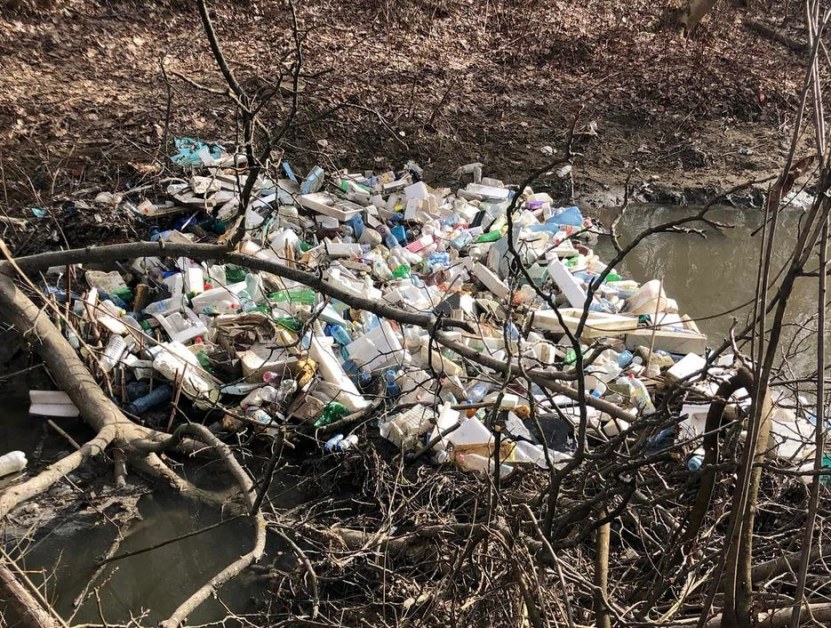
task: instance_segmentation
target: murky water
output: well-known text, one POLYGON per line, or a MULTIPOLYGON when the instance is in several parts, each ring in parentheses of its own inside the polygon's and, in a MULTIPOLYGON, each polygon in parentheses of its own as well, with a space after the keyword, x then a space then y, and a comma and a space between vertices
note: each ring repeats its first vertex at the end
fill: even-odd
MULTIPOLYGON (((6 549, 26 571, 34 583, 43 588, 48 599, 63 618, 73 617, 72 624, 124 623, 141 616, 140 625, 152 626, 168 616, 185 598, 240 555, 250 550, 253 539, 249 524, 239 518, 201 534, 114 562, 98 577, 99 593, 90 595, 76 610, 73 604, 96 570, 96 560, 109 549, 115 537, 115 528, 106 518, 117 519, 121 506, 98 496, 93 503, 104 512, 104 518, 80 498, 66 513, 34 533, 32 540, 18 546, 16 542, 6 542, 6 549)), ((141 519, 122 528, 127 537, 120 543, 118 554, 143 549, 214 524, 221 519, 219 511, 158 491, 141 497, 138 504, 141 519)), ((28 416, 28 399, 13 398, 5 401, 6 411, 0 425, 0 448, 4 451, 21 449, 31 458, 41 450, 49 460, 69 452, 66 443, 52 432, 44 432, 45 418, 28 416)), ((262 592, 262 584, 255 582, 251 574, 244 574, 221 589, 218 601, 209 598, 189 619, 193 625, 223 620, 228 614, 225 605, 238 614, 251 610, 253 597, 262 592)), ((71 419, 55 420, 82 442, 91 435, 71 419)), ((73 491, 64 481, 53 490, 73 491)))
MULTIPOLYGON (((639 281, 661 278, 667 295, 678 302, 680 311, 698 320, 699 328, 709 336, 708 346, 715 346, 728 336, 734 317, 742 327, 751 311, 751 306, 738 307, 753 299, 762 235, 750 236, 762 223, 762 211, 727 208, 711 210, 709 218, 736 226, 732 229, 718 230, 702 224, 690 225, 703 230, 706 238, 690 234, 662 234, 649 237, 639 245, 618 269, 623 274, 639 281)), ((627 211, 618 228, 623 246, 644 229, 693 213, 693 208, 634 207, 627 211)), ((817 279, 803 278, 798 280, 787 310, 787 322, 801 327, 817 310, 817 279)), ((777 246, 773 259, 773 268, 777 271, 787 262, 803 212, 789 209, 782 215, 778 229, 777 246)), ((802 351, 792 363, 801 371, 810 371, 814 366, 814 351, 802 351)), ((604 261, 611 260, 615 253, 608 238, 601 238, 595 249, 604 261)), ((602 213, 598 216, 605 226, 610 226, 615 213, 602 213)), ((809 267, 817 268, 814 260, 809 267)))

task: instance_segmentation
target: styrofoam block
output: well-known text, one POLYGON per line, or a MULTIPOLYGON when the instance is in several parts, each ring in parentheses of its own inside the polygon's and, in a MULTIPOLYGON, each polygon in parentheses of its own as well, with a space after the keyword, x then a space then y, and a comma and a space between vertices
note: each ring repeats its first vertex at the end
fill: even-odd
POLYGON ((281 373, 288 369, 293 369, 296 365, 299 358, 290 354, 284 349, 257 343, 253 345, 247 350, 238 353, 244 377, 249 381, 262 381, 262 374, 267 371, 275 371, 281 373))
POLYGON ((571 274, 571 273, 559 259, 553 259, 548 266, 548 271, 549 275, 565 296, 572 307, 581 309, 585 306, 587 298, 587 294, 580 281, 571 274))
POLYGON ((509 288, 500 278, 482 263, 477 262, 473 270, 474 273, 481 283, 499 299, 507 299, 510 294, 509 288))
POLYGON ((428 198, 430 191, 427 185, 422 181, 420 181, 404 188, 404 193, 407 199, 414 199, 419 200, 428 198))
POLYGON ((507 188, 502 188, 496 187, 473 183, 467 185, 464 191, 474 195, 482 197, 489 200, 495 200, 499 201, 506 200, 510 194, 510 190, 507 188))
MULTIPOLYGON (((692 353, 688 353, 685 357, 680 360, 665 372, 669 378, 676 381, 686 378, 702 370, 706 365, 706 360, 698 354, 692 353)), ((699 374, 696 378, 689 381, 694 381, 701 378, 699 374)))
POLYGON ((687 439, 695 438, 704 434, 706 430, 706 419, 709 409, 709 405, 697 404, 684 404, 680 411, 680 416, 686 416, 686 418, 679 423, 682 438, 687 439))
POLYGON ((30 404, 29 414, 43 416, 68 417, 76 417, 80 415, 80 411, 74 404, 66 393, 62 391, 47 391, 29 390, 30 404))
POLYGON ((404 450, 413 449, 418 445, 420 436, 432 428, 435 412, 430 408, 423 405, 417 405, 407 410, 380 422, 379 429, 381 436, 389 440, 400 449, 404 450))
POLYGON ((313 336, 310 344, 309 355, 317 364, 320 375, 326 381, 340 385, 345 394, 342 402, 353 412, 364 410, 371 403, 362 397, 352 380, 347 376, 338 360, 335 356, 330 346, 326 346, 317 336, 313 336))
MULTIPOLYGON (((584 337, 588 338, 606 335, 618 335, 637 330, 638 321, 636 317, 590 311, 586 323, 583 333, 584 337)), ((538 310, 534 313, 533 328, 552 331, 564 331, 554 310, 538 310)), ((573 332, 577 329, 582 313, 582 308, 561 308, 559 312, 567 328, 573 332)))
POLYGON ((324 241, 325 248, 328 255, 333 258, 342 257, 355 258, 360 257, 363 251, 360 244, 352 243, 333 242, 327 238, 324 241))
POLYGON ((360 366, 372 371, 393 364, 403 364, 403 347, 398 336, 386 320, 382 320, 379 325, 345 347, 350 357, 360 366))

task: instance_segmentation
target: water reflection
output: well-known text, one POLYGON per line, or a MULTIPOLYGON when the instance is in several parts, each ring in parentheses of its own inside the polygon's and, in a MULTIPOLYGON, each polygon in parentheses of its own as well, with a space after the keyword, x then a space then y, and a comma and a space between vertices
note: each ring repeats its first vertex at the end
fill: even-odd
MULTIPOLYGON (((618 270, 640 282, 655 278, 663 279, 665 291, 678 302, 680 311, 700 320, 699 326, 709 337, 709 346, 715 346, 727 337, 734 317, 743 325, 751 311, 750 306, 713 318, 708 317, 730 311, 753 299, 762 235, 750 236, 761 225, 762 215, 761 210, 744 210, 726 208, 711 210, 710 218, 736 226, 732 229, 718 230, 703 224, 690 225, 702 229, 706 238, 693 234, 659 234, 649 237, 636 248, 618 270)), ((630 207, 618 226, 621 244, 625 245, 639 232, 649 227, 694 213, 698 208, 668 208, 649 206, 630 207)), ((798 280, 788 308, 787 320, 800 328, 816 313, 817 293, 817 279, 802 278, 798 280)), ((798 210, 788 210, 782 215, 777 234, 777 243, 772 266, 778 271, 788 259, 803 212, 798 210)), ((802 351, 795 362, 798 372, 810 372, 814 367, 813 351, 802 351)), ((610 260, 615 254, 609 238, 602 238, 595 249, 603 260, 610 260)), ((616 213, 606 212, 598 215, 603 224, 610 225, 616 213)), ((809 267, 817 267, 815 261, 809 267)))

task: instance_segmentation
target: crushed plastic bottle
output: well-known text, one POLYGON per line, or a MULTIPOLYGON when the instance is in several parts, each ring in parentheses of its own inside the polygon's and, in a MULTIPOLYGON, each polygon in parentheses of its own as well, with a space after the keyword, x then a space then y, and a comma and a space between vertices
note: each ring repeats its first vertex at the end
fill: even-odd
POLYGON ((101 367, 104 372, 111 372, 119 362, 121 358, 128 348, 124 338, 118 335, 112 335, 109 340, 105 348, 103 356, 101 360, 101 367))

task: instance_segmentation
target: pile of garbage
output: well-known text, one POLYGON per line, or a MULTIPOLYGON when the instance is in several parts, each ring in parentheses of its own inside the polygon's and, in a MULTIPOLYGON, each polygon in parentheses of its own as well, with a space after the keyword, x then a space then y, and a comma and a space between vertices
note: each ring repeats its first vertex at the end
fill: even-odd
MULTIPOLYGON (((721 381, 733 372, 732 355, 707 363, 707 338, 656 280, 640 284, 606 267, 591 247, 601 232, 576 206, 559 207, 549 195, 483 177, 481 164, 464 165, 456 174, 471 181, 455 190, 428 186, 418 165, 410 161, 400 172, 327 172, 318 165, 302 179, 283 161, 279 177, 259 174, 244 214, 245 237, 237 249, 244 254, 313 273, 339 294, 459 323, 443 336, 484 359, 475 360, 435 341, 432 329, 376 315, 274 273, 183 258, 145 257, 105 269, 75 267, 73 282, 65 282, 66 266, 49 269, 45 291, 66 306, 74 323, 65 325, 66 339, 93 367, 101 383, 132 419, 169 430, 179 418, 171 408, 187 398, 195 409, 215 418, 213 429, 275 434, 284 424, 326 429, 320 447, 333 454, 361 446, 353 419, 374 421, 378 434, 402 450, 470 471, 511 473, 517 465, 562 465, 572 456, 581 410, 577 394, 554 394, 493 366, 507 362, 538 373, 566 373, 565 385, 583 376, 589 404, 584 406, 590 439, 606 440, 623 433, 642 417, 656 412, 656 395, 671 382, 686 384, 685 402, 672 410, 681 421, 652 436, 655 447, 688 440, 687 466, 694 471, 701 466, 700 440, 709 403, 721 381), (595 400, 611 403, 621 411, 611 417, 595 400), (579 351, 583 373, 574 373, 579 351), (604 272, 602 284, 590 286, 604 272), (571 337, 580 330, 578 347, 571 337)), ((169 184, 164 198, 123 199, 122 206, 147 220, 149 239, 182 244, 220 239, 238 214, 247 175, 244 156, 188 138, 178 140, 174 160, 188 175, 169 184)), ((771 454, 799 467, 813 455, 810 404, 781 395, 777 400, 771 454)), ((32 391, 32 414, 72 416, 79 412, 62 392, 32 391)), ((747 391, 737 392, 734 402, 749 405, 747 391)))

